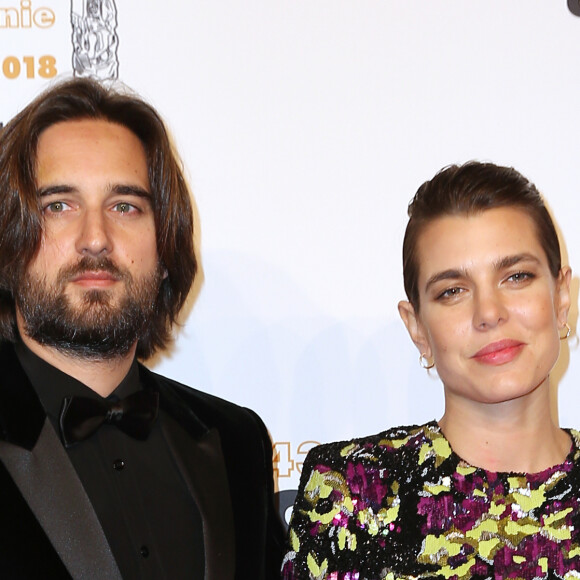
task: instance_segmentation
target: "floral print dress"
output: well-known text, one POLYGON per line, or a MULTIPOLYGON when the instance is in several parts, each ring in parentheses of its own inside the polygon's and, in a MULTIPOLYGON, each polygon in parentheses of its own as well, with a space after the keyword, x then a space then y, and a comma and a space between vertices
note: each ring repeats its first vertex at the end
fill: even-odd
POLYGON ((563 463, 536 474, 495 473, 469 465, 455 454, 436 423, 432 422, 422 426, 399 427, 371 437, 319 446, 311 451, 304 465, 300 486, 291 521, 288 540, 289 548, 283 563, 282 576, 285 580, 327 579, 332 580, 385 580, 435 578, 455 580, 474 579, 501 579, 580 578, 580 433, 568 430, 573 442, 570 453, 563 463))

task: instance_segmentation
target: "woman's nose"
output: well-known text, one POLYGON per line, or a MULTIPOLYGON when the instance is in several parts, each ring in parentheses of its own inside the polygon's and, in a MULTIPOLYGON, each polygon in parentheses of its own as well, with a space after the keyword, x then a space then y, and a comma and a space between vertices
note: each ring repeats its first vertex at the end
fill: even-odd
POLYGON ((474 301, 474 326, 480 329, 491 328, 496 326, 507 319, 508 312, 501 291, 497 289, 480 291, 475 292, 474 301))

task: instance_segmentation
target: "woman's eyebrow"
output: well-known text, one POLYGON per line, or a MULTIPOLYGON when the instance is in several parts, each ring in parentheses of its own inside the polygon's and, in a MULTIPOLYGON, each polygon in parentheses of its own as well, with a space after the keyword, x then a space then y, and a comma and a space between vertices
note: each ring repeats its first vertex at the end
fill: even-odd
POLYGON ((443 280, 457 279, 463 277, 467 275, 467 271, 463 269, 449 269, 437 273, 430 277, 425 286, 425 291, 429 290, 431 286, 443 280))
MULTIPOLYGON (((530 262, 539 263, 538 259, 535 255, 527 253, 522 253, 503 257, 494 262, 493 267, 497 271, 511 267, 522 262, 530 262)), ((429 278, 425 285, 425 291, 428 291, 430 287, 439 282, 445 280, 450 280, 469 276, 467 269, 456 268, 452 268, 434 274, 434 275, 429 278)))
POLYGON ((507 268, 511 267, 521 262, 530 262, 539 263, 539 259, 535 255, 528 253, 523 253, 514 255, 510 256, 507 256, 498 260, 494 264, 494 269, 498 271, 507 268))

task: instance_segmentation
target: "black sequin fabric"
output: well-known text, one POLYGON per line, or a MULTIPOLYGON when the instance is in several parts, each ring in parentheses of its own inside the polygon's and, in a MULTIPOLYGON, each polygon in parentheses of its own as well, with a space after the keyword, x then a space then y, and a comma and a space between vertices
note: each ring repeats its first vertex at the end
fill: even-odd
POLYGON ((436 578, 448 580, 580 578, 580 471, 579 432, 569 430, 573 445, 564 463, 535 474, 497 473, 474 467, 461 460, 452 450, 435 421, 422 426, 398 427, 371 437, 319 446, 310 452, 304 464, 300 486, 291 521, 288 540, 289 548, 283 563, 282 576, 283 580, 386 580, 436 578))

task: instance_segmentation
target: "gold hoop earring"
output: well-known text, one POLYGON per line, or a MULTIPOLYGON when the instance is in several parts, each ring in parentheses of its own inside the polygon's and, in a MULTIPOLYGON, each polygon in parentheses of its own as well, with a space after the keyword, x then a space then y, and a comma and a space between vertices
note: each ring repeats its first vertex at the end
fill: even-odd
POLYGON ((423 369, 428 370, 434 367, 435 365, 434 359, 431 363, 425 353, 421 353, 419 359, 420 365, 423 369))
POLYGON ((566 321, 565 326, 566 330, 566 334, 562 336, 559 337, 561 341, 562 340, 567 340, 571 333, 571 329, 568 323, 566 321))

